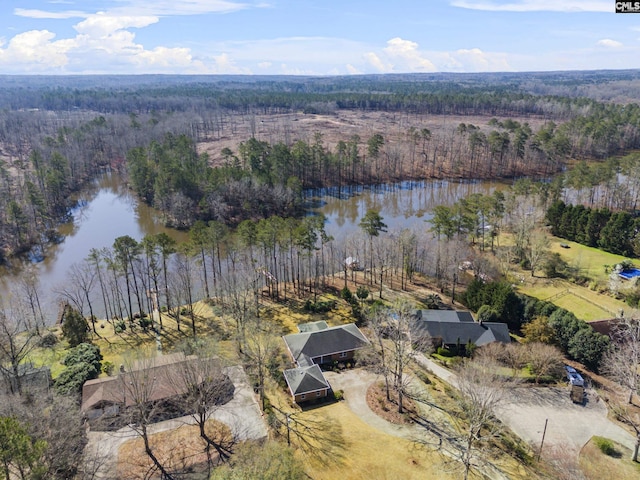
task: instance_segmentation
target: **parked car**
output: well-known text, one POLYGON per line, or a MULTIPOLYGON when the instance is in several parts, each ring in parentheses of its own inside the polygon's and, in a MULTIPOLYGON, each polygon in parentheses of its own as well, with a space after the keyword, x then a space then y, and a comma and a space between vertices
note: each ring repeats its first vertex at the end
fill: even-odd
POLYGON ((570 384, 570 385, 584 387, 584 380, 582 376, 575 370, 577 369, 567 365, 564 367, 567 373, 567 378, 570 384))

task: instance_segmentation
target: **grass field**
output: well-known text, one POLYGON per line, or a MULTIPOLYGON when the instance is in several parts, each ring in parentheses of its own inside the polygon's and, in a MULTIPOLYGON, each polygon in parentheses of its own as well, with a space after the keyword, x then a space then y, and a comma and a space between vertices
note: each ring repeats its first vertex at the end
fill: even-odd
POLYGON ((562 259, 567 262, 570 266, 575 267, 582 274, 594 280, 599 284, 606 284, 608 280, 608 275, 605 271, 605 265, 612 266, 628 259, 627 257, 606 252, 596 248, 590 247, 555 237, 550 235, 550 251, 554 253, 559 253, 562 259), (562 248, 560 244, 566 244, 570 248, 562 248))
POLYGON ((618 480, 637 480, 640 476, 640 463, 635 463, 631 461, 631 451, 627 448, 619 444, 612 442, 615 448, 613 455, 605 455, 598 447, 595 442, 593 437, 583 448, 580 454, 579 461, 579 465, 583 473, 588 480, 600 480, 604 478, 608 478, 618 480))
MULTIPOLYGON (((599 320, 616 317, 622 309, 626 317, 636 312, 622 301, 617 299, 606 293, 598 293, 598 290, 606 291, 609 278, 605 270, 606 265, 612 266, 626 259, 622 256, 613 254, 555 237, 549 236, 550 243, 549 248, 550 252, 560 254, 561 258, 583 276, 588 277, 594 289, 572 283, 566 280, 542 278, 542 272, 536 272, 537 277, 532 277, 530 271, 525 271, 514 265, 512 270, 514 283, 519 292, 542 300, 547 300, 575 314, 577 318, 587 321, 599 320), (566 244, 570 248, 562 248, 560 244, 566 244)), ((500 243, 504 245, 511 245, 512 241, 509 235, 505 234, 500 243)))
POLYGON ((524 283, 518 284, 518 292, 543 300, 547 300, 575 314, 577 318, 587 321, 600 320, 615 317, 621 309, 625 311, 625 315, 631 314, 632 309, 623 302, 612 297, 563 280, 552 280, 536 278, 532 279, 525 279, 524 283))

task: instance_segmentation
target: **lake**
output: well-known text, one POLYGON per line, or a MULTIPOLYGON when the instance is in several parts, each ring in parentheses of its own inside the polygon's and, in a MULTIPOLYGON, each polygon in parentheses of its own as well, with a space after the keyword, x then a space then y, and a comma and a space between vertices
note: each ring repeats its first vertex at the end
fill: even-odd
MULTIPOLYGON (((103 175, 85 192, 78 197, 78 206, 72 210, 73 221, 60 226, 58 230, 63 239, 61 243, 48 246, 43 261, 35 263, 26 260, 14 262, 13 266, 0 268, 0 294, 6 299, 12 287, 19 282, 26 269, 33 269, 40 280, 43 307, 50 322, 55 318, 59 307, 54 290, 65 283, 67 272, 72 265, 86 259, 92 248, 99 249, 112 246, 117 237, 128 235, 139 241, 146 235, 165 232, 179 242, 186 241, 188 237, 187 233, 164 227, 160 213, 137 199, 117 174, 109 173, 103 175)), ((476 192, 488 194, 505 183, 474 181, 430 180, 419 182, 408 182, 370 187, 334 188, 307 192, 310 211, 322 213, 327 217, 326 231, 339 242, 360 230, 358 223, 367 210, 372 208, 379 210, 390 232, 424 224, 425 234, 429 227, 425 222, 436 205, 446 204, 451 205, 461 198, 476 192)), ((93 307, 99 309, 99 301, 93 307)), ((99 316, 104 312, 96 311, 99 316)))

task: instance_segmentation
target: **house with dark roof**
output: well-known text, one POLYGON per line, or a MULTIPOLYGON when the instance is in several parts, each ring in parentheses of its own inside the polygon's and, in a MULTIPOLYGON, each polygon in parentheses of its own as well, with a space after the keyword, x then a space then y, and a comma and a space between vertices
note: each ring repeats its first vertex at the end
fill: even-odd
MULTIPOLYGON (((158 418, 158 420, 179 416, 189 413, 180 411, 177 407, 179 398, 187 393, 188 384, 180 379, 184 372, 198 372, 190 365, 203 360, 195 356, 186 356, 179 353, 160 356, 134 365, 127 371, 121 370, 118 375, 94 379, 85 382, 82 391, 81 411, 84 417, 95 425, 99 423, 102 428, 119 428, 127 416, 123 414, 140 400, 135 398, 135 393, 151 405, 163 405, 162 414, 167 418, 158 418), (145 381, 148 385, 142 389, 138 385, 145 385, 145 381)), ((234 387, 227 375, 221 371, 220 378, 201 380, 221 382, 220 404, 225 403, 233 397, 234 387)), ((218 362, 217 358, 209 360, 213 362, 218 362)))
POLYGON ((292 358, 297 367, 283 372, 290 391, 296 402, 309 400, 315 398, 326 396, 330 387, 318 365, 336 362, 345 362, 353 358, 356 350, 368 345, 369 341, 354 323, 333 327, 329 327, 324 321, 298 325, 300 333, 282 336, 292 358))
POLYGON ((470 312, 447 310, 417 310, 416 315, 416 320, 414 328, 420 333, 427 333, 433 340, 435 346, 453 347, 459 345, 464 345, 471 343, 479 347, 493 342, 510 343, 509 331, 506 324, 494 322, 475 322, 470 312))
POLYGON ((302 402, 316 398, 326 397, 331 387, 325 378, 319 366, 316 364, 306 367, 301 367, 290 369, 284 371, 284 376, 291 393, 296 403, 302 402))

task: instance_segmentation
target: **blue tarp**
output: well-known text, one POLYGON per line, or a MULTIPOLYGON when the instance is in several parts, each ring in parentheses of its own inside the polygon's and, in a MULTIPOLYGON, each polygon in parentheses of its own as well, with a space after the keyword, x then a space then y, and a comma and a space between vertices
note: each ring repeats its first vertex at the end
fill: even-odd
POLYGON ((629 279, 640 276, 640 269, 634 268, 630 269, 628 269, 623 271, 619 273, 620 276, 625 279, 629 279))

